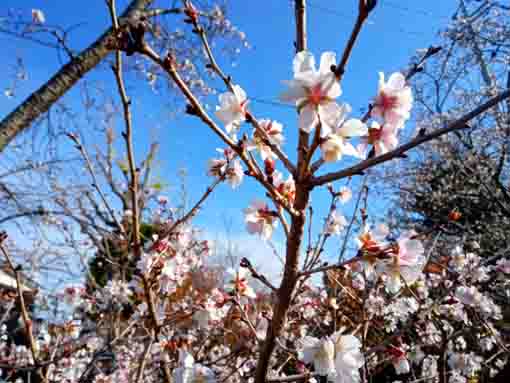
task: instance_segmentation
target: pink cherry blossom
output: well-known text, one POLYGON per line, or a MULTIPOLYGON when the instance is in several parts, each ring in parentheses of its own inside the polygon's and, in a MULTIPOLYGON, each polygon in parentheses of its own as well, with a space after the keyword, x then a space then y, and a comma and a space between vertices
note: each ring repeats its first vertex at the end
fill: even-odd
POLYGON ((252 234, 257 234, 261 235, 263 239, 268 240, 271 236, 274 228, 276 227, 277 223, 275 215, 269 208, 267 204, 262 201, 256 200, 255 199, 249 207, 244 210, 245 217, 245 221, 248 232, 252 234))
POLYGON ((336 56, 334 52, 326 52, 322 54, 318 72, 315 67, 315 60, 312 54, 306 51, 301 51, 295 57, 293 63, 294 79, 283 82, 288 86, 288 90, 279 97, 284 101, 289 102, 295 102, 299 112, 299 128, 304 131, 309 132, 317 125, 320 119, 322 129, 321 134, 324 136, 330 133, 332 129, 328 124, 332 115, 338 112, 339 107, 334 100, 341 95, 341 89, 340 85, 331 69, 336 61, 336 56))
POLYGON ((377 122, 373 121, 371 126, 368 130, 367 136, 362 137, 359 145, 358 146, 358 152, 366 154, 368 145, 373 145, 375 151, 375 155, 381 155, 395 149, 398 145, 398 138, 397 136, 398 130, 395 126, 387 124, 381 125, 377 122))
POLYGON ((248 275, 248 270, 240 266, 238 270, 230 269, 227 270, 227 281, 226 290, 231 292, 235 292, 241 296, 244 296, 252 299, 256 298, 256 294, 252 287, 248 285, 247 279, 248 275))
POLYGON ((398 72, 392 74, 386 83, 384 73, 379 72, 379 86, 378 93, 374 101, 374 105, 371 112, 371 117, 379 117, 383 119, 385 123, 400 128, 410 116, 410 111, 412 107, 413 99, 411 88, 406 85, 406 80, 404 75, 398 72))
MULTIPOLYGON (((264 119, 259 121, 259 125, 262 130, 266 133, 267 137, 272 144, 279 146, 283 144, 284 138, 282 133, 283 129, 283 125, 275 121, 264 119)), ((276 158, 276 156, 271 150, 269 146, 265 144, 266 140, 265 136, 257 130, 254 130, 253 136, 247 147, 248 150, 252 150, 255 149, 259 151, 261 156, 262 160, 266 160, 266 159, 271 157, 276 158)))
POLYGON ((284 198, 291 204, 293 204, 295 197, 295 182, 293 176, 289 174, 288 179, 284 180, 282 173, 276 170, 273 176, 273 184, 280 195, 284 198))
POLYGON ((410 231, 402 234, 394 247, 393 252, 388 260, 383 260, 378 263, 379 271, 386 275, 385 284, 386 290, 390 293, 395 294, 400 290, 402 283, 402 279, 408 284, 414 283, 420 275, 425 263, 424 250, 422 243, 418 240, 413 238, 417 233, 410 231))

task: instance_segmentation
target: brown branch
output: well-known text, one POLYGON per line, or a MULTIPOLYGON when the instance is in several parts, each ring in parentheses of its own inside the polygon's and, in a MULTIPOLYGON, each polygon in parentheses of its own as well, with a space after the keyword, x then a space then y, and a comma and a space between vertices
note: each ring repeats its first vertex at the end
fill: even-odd
POLYGON ((202 196, 188 212, 182 217, 175 222, 159 236, 163 238, 169 235, 174 232, 177 227, 182 224, 189 220, 197 214, 201 206, 219 184, 225 179, 225 175, 215 180, 216 181, 212 185, 208 187, 202 196))
POLYGON ((358 15, 353 29, 347 44, 345 48, 341 59, 334 71, 339 82, 345 72, 346 66, 350 56, 355 43, 358 37, 363 25, 367 18, 370 10, 367 4, 366 0, 359 0, 358 15))
MULTIPOLYGON (((135 163, 132 135, 133 129, 131 111, 130 107, 131 103, 127 95, 123 78, 122 65, 122 51, 116 50, 116 62, 113 69, 122 103, 126 130, 123 135, 126 143, 130 176, 130 183, 132 218, 133 248, 135 259, 140 259, 142 254, 140 232, 140 217, 138 195, 138 170, 135 163)), ((153 294, 150 286, 145 276, 143 279, 144 292, 147 300, 149 310, 153 323, 153 339, 157 339, 160 326, 153 294)), ((115 0, 107 0, 114 31, 119 30, 119 25, 116 13, 115 0)), ((170 372, 168 368, 164 368, 165 376, 167 383, 172 381, 170 372)))
POLYGON ((386 153, 382 155, 365 160, 356 165, 336 172, 332 172, 318 177, 312 177, 311 185, 318 186, 337 180, 355 175, 360 175, 365 170, 378 164, 400 157, 408 151, 422 144, 442 136, 448 133, 466 128, 468 122, 496 105, 500 102, 510 97, 510 89, 507 89, 472 111, 466 114, 457 120, 445 127, 428 134, 419 135, 414 139, 392 151, 386 153))
POLYGON ((252 277, 260 281, 261 282, 273 292, 277 291, 277 290, 266 277, 258 272, 247 258, 242 258, 240 263, 241 267, 247 268, 250 272, 252 277))
MULTIPOLYGON (((298 280, 299 255, 300 253, 306 219, 306 209, 308 205, 310 196, 310 188, 307 184, 307 157, 309 141, 309 134, 301 130, 299 134, 297 173, 295 178, 296 186, 296 195, 294 205, 296 213, 291 216, 291 226, 287 241, 284 274, 278 292, 277 302, 274 306, 274 314, 268 327, 265 340, 261 348, 255 374, 255 383, 265 383, 271 357, 277 339, 285 325, 286 315, 291 303, 292 295, 298 280)), ((296 52, 306 50, 306 0, 295 0, 296 30, 296 52)))
POLYGON ((97 192, 100 196, 102 201, 116 225, 120 232, 124 234, 125 232, 124 228, 118 220, 113 209, 106 198, 106 196, 101 189, 97 178, 91 161, 87 151, 76 135, 72 133, 66 134, 75 144, 76 149, 80 152, 82 156, 85 161, 86 167, 93 180, 93 187, 97 192))
MULTIPOLYGON (((21 268, 20 266, 15 266, 3 243, 7 236, 5 233, 0 233, 0 249, 5 258, 10 269, 15 274, 17 295, 18 295, 22 317, 25 328, 25 332, 28 339, 31 352, 35 367, 38 365, 38 361, 37 344, 32 329, 32 321, 28 313, 24 298, 20 272, 21 268)), ((47 380, 40 368, 37 368, 37 372, 43 382, 47 382, 47 380)))

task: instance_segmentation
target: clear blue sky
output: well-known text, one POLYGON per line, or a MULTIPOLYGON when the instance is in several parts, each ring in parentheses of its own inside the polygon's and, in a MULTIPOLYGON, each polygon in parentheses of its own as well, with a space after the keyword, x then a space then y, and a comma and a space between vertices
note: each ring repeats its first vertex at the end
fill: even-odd
MULTIPOLYGON (((246 35, 253 48, 242 51, 235 67, 224 65, 225 70, 252 96, 251 109, 257 117, 276 119, 284 124, 287 142, 284 148, 287 153, 295 153, 297 131, 295 110, 284 106, 272 105, 262 101, 276 101, 283 87, 280 81, 291 78, 291 64, 293 56, 294 27, 292 2, 288 0, 274 0, 256 1, 232 0, 228 16, 246 35)), ((380 0, 355 47, 342 84, 343 91, 342 100, 352 105, 355 117, 366 106, 376 89, 378 71, 391 72, 406 68, 410 58, 418 48, 425 48, 437 40, 436 31, 446 24, 452 12, 455 1, 433 0, 424 3, 411 0, 380 0)), ((147 150, 150 137, 157 137, 161 144, 158 173, 167 181, 175 183, 176 170, 182 166, 188 169, 188 188, 192 199, 199 197, 210 181, 205 175, 207 159, 215 155, 215 148, 222 145, 207 128, 188 116, 168 119, 165 106, 170 100, 152 94, 138 81, 131 84, 129 91, 134 100, 135 125, 136 129, 135 142, 139 155, 147 150)), ((109 23, 109 17, 103 0, 74 1, 40 0, 3 0, 0 6, 0 14, 5 15, 8 8, 18 9, 30 17, 31 8, 43 9, 49 24, 70 25, 81 24, 71 35, 71 46, 75 49, 85 48, 109 23)), ((61 65, 54 51, 0 34, 1 78, 0 87, 10 86, 11 69, 17 54, 24 58, 30 80, 24 82, 13 99, 0 98, 0 117, 4 116, 29 94, 48 79, 61 65)), ((309 48, 316 56, 317 62, 322 51, 333 50, 340 56, 353 24, 357 7, 357 0, 309 0, 308 23, 309 48)), ((242 211, 254 197, 261 194, 251 181, 243 184, 239 191, 234 194, 226 184, 208 201, 196 223, 213 232, 223 230, 223 216, 232 221, 234 233, 244 234, 242 211)), ((115 94, 115 85, 111 73, 103 68, 90 75, 87 79, 103 81, 110 93, 115 94)), ((312 196, 322 217, 329 199, 324 192, 312 196)), ((80 92, 76 87, 65 98, 66 102, 79 108, 80 92)), ((124 7, 128 0, 118 1, 119 9, 124 7)))

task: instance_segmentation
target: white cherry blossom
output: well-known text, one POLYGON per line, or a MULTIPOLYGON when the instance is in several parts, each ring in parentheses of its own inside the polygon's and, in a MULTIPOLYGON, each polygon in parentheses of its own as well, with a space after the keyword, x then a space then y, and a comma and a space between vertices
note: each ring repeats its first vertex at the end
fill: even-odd
POLYGON ((219 98, 220 104, 216 109, 216 116, 225 124, 225 128, 228 133, 234 133, 238 130, 240 125, 245 119, 248 101, 245 91, 238 85, 233 85, 233 92, 227 92, 220 94, 219 98))
POLYGON ((299 128, 306 132, 310 132, 317 125, 320 119, 321 125, 321 135, 326 136, 333 130, 329 125, 331 119, 338 111, 339 107, 334 100, 341 95, 341 88, 331 68, 336 63, 336 56, 334 52, 326 52, 322 54, 320 64, 319 70, 316 70, 314 57, 310 52, 302 51, 295 56, 293 63, 294 79, 284 82, 288 87, 287 91, 280 96, 283 101, 290 102, 295 102, 299 112, 299 128))

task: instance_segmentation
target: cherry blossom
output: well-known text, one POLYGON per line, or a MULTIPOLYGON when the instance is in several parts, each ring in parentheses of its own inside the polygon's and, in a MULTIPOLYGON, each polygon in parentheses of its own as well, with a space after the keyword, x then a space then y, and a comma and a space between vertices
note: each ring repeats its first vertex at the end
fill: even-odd
POLYGON ((207 367, 201 365, 196 363, 192 355, 188 352, 179 349, 179 358, 180 366, 174 370, 173 378, 175 383, 212 383, 217 382, 213 371, 207 367))
POLYGON ((341 95, 341 88, 331 68, 336 63, 336 56, 334 52, 326 52, 322 54, 318 72, 315 67, 315 60, 312 54, 306 51, 301 51, 294 58, 293 65, 294 79, 283 82, 288 86, 288 90, 279 97, 284 101, 289 102, 295 102, 299 112, 299 129, 309 133, 321 121, 321 135, 325 136, 332 131, 332 127, 328 125, 332 118, 338 111, 339 107, 334 100, 341 95))
POLYGON ((379 87, 377 96, 375 98, 373 107, 371 111, 371 116, 383 118, 386 124, 400 128, 410 116, 410 111, 412 107, 413 99, 411 88, 406 85, 406 79, 404 75, 398 72, 392 74, 386 83, 384 73, 379 72, 379 87))
POLYGON ((335 347, 335 363, 336 375, 334 378, 334 383, 356 383, 360 382, 360 377, 359 368, 361 368, 365 362, 361 349, 361 343, 358 338, 352 335, 342 335, 342 330, 341 330, 334 333, 331 337, 335 347))
POLYGON ((323 339, 319 339, 311 336, 305 336, 300 342, 302 347, 301 356, 301 360, 305 363, 313 363, 315 371, 322 376, 335 375, 335 370, 334 358, 335 354, 335 346, 331 339, 327 338, 323 339))
POLYGON ((32 21, 36 24, 44 24, 46 20, 45 15, 42 10, 38 9, 32 9, 31 14, 32 12, 32 21))
POLYGON ((361 141, 357 149, 359 153, 366 153, 369 144, 374 146, 375 155, 382 155, 394 149, 398 146, 398 136, 397 138, 398 129, 393 125, 387 124, 381 125, 377 122, 373 121, 367 135, 361 138, 361 141))
POLYGON ((344 186, 340 188, 338 196, 339 201, 344 204, 351 200, 352 196, 352 190, 349 188, 345 186, 344 186))
POLYGON ((244 177, 244 172, 240 159, 234 158, 234 154, 229 150, 219 150, 224 154, 225 158, 214 159, 210 159, 208 163, 208 168, 207 175, 218 178, 224 177, 231 186, 235 190, 242 182, 244 177))
POLYGON ((266 119, 262 120, 258 121, 260 128, 264 131, 266 135, 263 134, 257 130, 254 130, 252 138, 247 147, 248 151, 249 150, 257 149, 260 153, 261 158, 265 161, 266 159, 271 157, 276 158, 276 155, 272 152, 270 148, 266 143, 266 136, 269 140, 273 145, 280 146, 284 143, 283 128, 282 123, 266 119))
POLYGON ((269 209, 268 205, 264 202, 259 200, 255 200, 249 207, 244 210, 246 227, 248 232, 252 234, 259 234, 263 239, 267 240, 271 237, 273 230, 277 224, 275 213, 269 209))
POLYGON ((227 270, 227 279, 228 281, 226 287, 227 291, 234 292, 240 295, 250 298, 256 298, 256 294, 252 287, 249 286, 247 282, 248 272, 247 268, 240 267, 238 270, 230 269, 227 270))
POLYGON ((331 235, 339 235, 347 225, 348 223, 345 217, 336 210, 333 210, 330 214, 327 220, 325 232, 331 235))
POLYGON ((240 123, 245 120, 248 101, 245 91, 238 85, 233 85, 233 91, 220 94, 219 98, 220 104, 216 109, 216 116, 225 124, 225 128, 228 133, 234 133, 240 128, 240 123))
POLYGON ((378 263, 379 271, 386 276, 385 282, 386 290, 390 293, 395 294, 401 289, 401 278, 408 284, 411 284, 418 279, 425 263, 424 250, 422 243, 418 240, 413 238, 417 233, 410 231, 402 234, 398 240, 396 245, 394 245, 389 260, 384 260, 378 263))
POLYGON ((293 176, 289 175, 285 181, 282 173, 276 170, 273 176, 273 184, 280 195, 284 198, 291 204, 293 204, 295 197, 295 182, 293 176))

